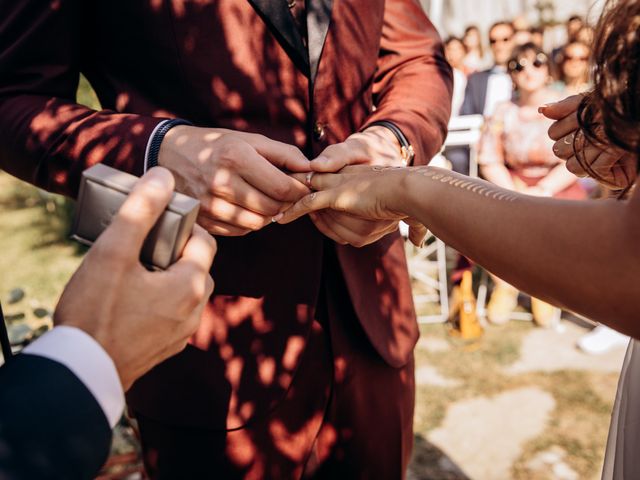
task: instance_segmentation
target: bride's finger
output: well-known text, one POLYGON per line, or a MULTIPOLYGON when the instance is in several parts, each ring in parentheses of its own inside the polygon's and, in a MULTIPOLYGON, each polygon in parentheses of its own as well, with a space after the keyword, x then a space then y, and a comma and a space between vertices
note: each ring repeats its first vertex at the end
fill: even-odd
POLYGON ((566 117, 577 110, 582 100, 583 95, 573 95, 554 103, 543 105, 537 110, 546 117, 555 120, 559 120, 566 117))
POLYGON ((335 193, 323 191, 319 191, 306 196, 292 206, 291 208, 275 217, 274 220, 281 224, 286 224, 312 212, 327 208, 331 208, 335 199, 335 193))
POLYGON ((578 121, 577 114, 572 114, 564 118, 555 122, 549 127, 548 132, 548 136, 552 139, 556 141, 580 129, 578 121))
POLYGON ((310 189, 315 191, 331 189, 339 186, 352 178, 342 174, 334 173, 321 173, 309 172, 303 174, 297 173, 292 175, 292 177, 306 185, 310 189))

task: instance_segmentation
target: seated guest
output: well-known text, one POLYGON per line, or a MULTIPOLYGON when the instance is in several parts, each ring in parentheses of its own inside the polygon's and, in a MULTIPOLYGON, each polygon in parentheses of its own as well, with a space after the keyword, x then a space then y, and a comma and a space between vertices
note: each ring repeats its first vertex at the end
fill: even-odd
POLYGON ((575 41, 565 45, 559 58, 558 75, 560 80, 554 85, 559 89, 564 90, 566 94, 573 95, 585 92, 590 89, 589 76, 589 62, 590 48, 585 44, 579 41, 575 41))
POLYGON ((4 352, 6 363, 0 369, 0 477, 4 480, 33 479, 93 479, 106 460, 111 442, 111 430, 121 417, 124 406, 124 393, 136 379, 159 363, 184 349, 188 339, 199 326, 201 313, 214 287, 209 272, 215 250, 215 240, 201 228, 196 226, 180 260, 164 272, 149 272, 138 262, 143 241, 170 200, 174 181, 168 171, 158 168, 149 171, 139 182, 112 222, 91 249, 65 289, 54 314, 54 328, 13 357, 4 352))
POLYGON ((468 74, 485 69, 491 64, 491 60, 486 55, 479 28, 475 25, 471 25, 466 28, 462 38, 466 51, 464 62, 465 69, 468 74))
MULTIPOLYGON (((492 114, 497 104, 507 100, 511 97, 512 89, 511 79, 506 69, 506 65, 510 57, 514 45, 513 41, 514 29, 510 22, 501 21, 494 24, 489 31, 489 41, 494 60, 494 64, 491 68, 471 74, 468 78, 464 95, 464 99, 459 111, 459 115, 475 115, 479 114, 487 116, 492 114)), ((470 161, 469 147, 448 147, 444 153, 446 158, 451 162, 453 170, 460 173, 468 174, 470 161)))
POLYGON ((464 94, 467 81, 464 62, 466 51, 464 44, 460 38, 452 36, 445 40, 444 45, 446 58, 453 70, 454 78, 454 86, 452 100, 452 116, 459 115, 461 105, 464 99, 464 94))
POLYGON ((486 70, 470 75, 467 85, 464 102, 461 111, 462 115, 482 114, 487 116, 492 114, 497 104, 511 97, 511 81, 506 67, 514 45, 513 39, 515 31, 511 23, 504 21, 494 23, 489 31, 489 41, 494 60, 493 66, 486 70))
MULTIPOLYGON (((504 188, 531 195, 559 198, 585 198, 586 194, 575 176, 566 170, 563 161, 555 156, 551 148, 553 142, 546 135, 551 122, 537 111, 539 106, 559 99, 558 93, 548 88, 549 72, 548 58, 538 47, 531 43, 516 48, 507 66, 514 83, 514 99, 497 106, 494 114, 487 120, 479 149, 480 173, 489 181, 504 188)), ((517 305, 518 290, 496 277, 494 290, 487 308, 488 319, 494 323, 505 323, 517 305)), ((547 325, 551 322, 554 311, 553 307, 536 299, 532 299, 532 312, 538 325, 547 325)))
POLYGON ((586 25, 582 17, 578 15, 571 15, 565 23, 566 41, 563 45, 553 49, 551 53, 551 60, 556 68, 561 62, 562 51, 564 45, 578 41, 578 35, 580 31, 586 25))

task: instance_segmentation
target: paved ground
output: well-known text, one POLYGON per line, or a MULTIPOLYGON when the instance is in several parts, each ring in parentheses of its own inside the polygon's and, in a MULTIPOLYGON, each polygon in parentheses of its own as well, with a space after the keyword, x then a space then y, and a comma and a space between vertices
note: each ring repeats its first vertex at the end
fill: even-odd
POLYGON ((517 374, 534 371, 542 371, 549 372, 569 369, 574 370, 583 370, 605 372, 619 372, 626 352, 623 348, 618 348, 601 355, 588 355, 575 348, 576 341, 585 333, 585 329, 573 323, 564 321, 561 325, 561 331, 546 329, 536 329, 524 339, 521 348, 521 356, 519 360, 504 370, 508 373, 517 374))
MULTIPOLYGON (((494 395, 465 398, 448 404, 443 418, 436 427, 425 431, 416 430, 416 454, 408 476, 409 480, 464 480, 507 480, 512 478, 574 480, 585 477, 578 474, 568 460, 569 452, 553 441, 522 460, 523 447, 534 443, 556 418, 551 415, 558 406, 554 396, 542 386, 527 384, 523 379, 539 378, 559 372, 577 372, 606 374, 610 380, 606 386, 605 396, 610 400, 615 389, 615 379, 624 358, 624 348, 618 348, 602 355, 592 356, 583 353, 576 348, 576 341, 589 329, 563 320, 560 330, 548 329, 533 329, 523 337, 515 360, 499 368, 500 374, 513 379, 514 386, 494 395), (520 460, 520 470, 528 473, 514 476, 514 466, 520 460), (525 386, 516 386, 523 381, 525 386)), ((461 378, 449 378, 439 368, 437 363, 417 363, 416 385, 433 387, 443 394, 466 388, 461 378)), ((417 348, 430 353, 453 355, 457 347, 442 338, 424 335, 417 348)), ((599 467, 595 466, 586 478, 597 478, 599 467)))
POLYGON ((451 406, 441 427, 429 433, 428 440, 440 449, 464 471, 470 478, 477 479, 508 480, 511 476, 511 465, 522 455, 522 445, 542 433, 555 403, 553 397, 541 389, 529 387, 506 392, 491 398, 476 398, 459 402, 451 406))

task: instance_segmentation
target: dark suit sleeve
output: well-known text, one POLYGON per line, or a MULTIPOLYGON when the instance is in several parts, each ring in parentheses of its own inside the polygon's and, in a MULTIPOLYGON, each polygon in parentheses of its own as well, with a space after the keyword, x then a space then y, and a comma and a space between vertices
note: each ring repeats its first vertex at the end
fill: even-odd
POLYGON ((39 356, 23 354, 18 356, 0 369, 0 479, 5 480, 30 479, 89 479, 94 477, 107 459, 112 435, 107 419, 96 400, 85 386, 71 371, 61 364, 39 356))
POLYGON ((452 71, 445 59, 441 41, 435 29, 426 16, 418 0, 387 0, 385 4, 384 19, 377 73, 374 85, 375 102, 377 109, 367 120, 365 126, 376 121, 384 120, 391 121, 399 127, 412 145, 416 153, 414 163, 419 164, 427 164, 440 149, 446 137, 448 120, 451 112, 451 100, 453 85, 452 71))
POLYGON ((81 172, 98 161, 139 176, 143 170, 144 154, 149 136, 161 119, 106 111, 95 111, 77 104, 75 98, 82 61, 82 49, 88 40, 82 38, 81 29, 87 27, 81 13, 83 0, 0 0, 0 167, 18 177, 48 190, 76 196, 81 172))

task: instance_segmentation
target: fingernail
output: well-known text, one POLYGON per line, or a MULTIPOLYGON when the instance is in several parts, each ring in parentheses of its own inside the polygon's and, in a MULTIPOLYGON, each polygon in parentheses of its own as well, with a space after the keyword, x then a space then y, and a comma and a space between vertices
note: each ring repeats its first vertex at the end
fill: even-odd
POLYGON ((280 213, 273 217, 272 218, 272 222, 275 223, 276 223, 283 218, 284 214, 285 213, 280 213))
POLYGON ((544 113, 544 111, 548 108, 553 106, 557 104, 559 102, 551 102, 553 103, 548 103, 543 105, 538 108, 538 113, 544 113))

